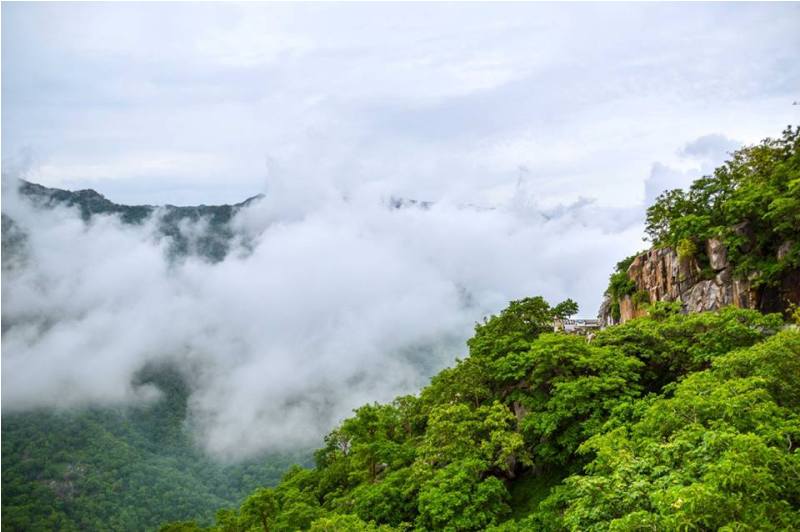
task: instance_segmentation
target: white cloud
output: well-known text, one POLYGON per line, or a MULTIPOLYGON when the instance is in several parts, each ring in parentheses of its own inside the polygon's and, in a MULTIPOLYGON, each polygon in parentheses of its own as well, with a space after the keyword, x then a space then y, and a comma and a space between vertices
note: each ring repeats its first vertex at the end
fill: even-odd
POLYGON ((133 387, 133 376, 147 363, 172 362, 192 381, 190 424, 208 450, 221 456, 238 457, 264 450, 312 444, 356 405, 416 391, 432 373, 465 353, 465 342, 475 322, 515 298, 541 293, 554 302, 569 296, 578 300, 589 316, 596 310, 609 269, 620 253, 634 250, 641 228, 634 217, 607 228, 593 220, 603 212, 588 202, 539 212, 531 199, 484 210, 441 202, 428 209, 392 209, 370 189, 355 189, 349 199, 308 188, 306 204, 294 188, 305 189, 307 183, 291 182, 244 211, 236 220, 237 231, 255 238, 255 247, 249 255, 234 251, 222 262, 214 265, 195 259, 172 265, 164 259, 165 242, 153 238, 154 221, 141 227, 122 225, 111 217, 97 217, 86 227, 74 211, 39 211, 12 197, 3 207, 30 235, 26 267, 3 271, 3 409, 16 410, 42 406, 64 407, 135 402, 153 392, 133 387))
POLYGON ((710 175, 714 169, 727 160, 732 152, 741 147, 741 143, 728 138, 721 134, 709 134, 700 137, 684 145, 676 154, 677 158, 672 166, 659 162, 653 163, 649 176, 645 182, 645 204, 650 205, 658 195, 667 190, 678 188, 687 189, 693 181, 705 175, 710 175))
POLYGON ((630 206, 642 202, 641 186, 654 160, 669 164, 677 143, 715 131, 745 142, 755 142, 799 118, 795 101, 800 74, 793 52, 800 44, 796 30, 800 12, 796 5, 747 5, 613 6, 522 4, 497 5, 153 4, 10 4, 3 6, 3 159, 28 146, 43 165, 61 168, 58 178, 71 171, 70 187, 97 186, 121 201, 185 203, 197 196, 162 176, 127 163, 123 180, 82 175, 140 157, 156 153, 175 161, 185 154, 204 154, 216 161, 206 169, 188 162, 180 172, 230 189, 230 196, 246 197, 260 190, 267 157, 299 176, 298 168, 317 166, 315 172, 335 172, 337 179, 360 183, 386 179, 407 194, 445 196, 457 188, 471 196, 516 178, 516 168, 524 163, 535 176, 565 184, 539 190, 556 203, 591 195, 607 205, 630 206))
POLYGON ((552 300, 573 297, 592 315, 614 262, 640 248, 642 201, 711 170, 731 140, 753 143, 800 119, 797 96, 800 9, 795 5, 300 4, 2 4, 2 131, 4 172, 71 188, 92 187, 121 203, 232 203, 264 191, 268 199, 239 217, 238 227, 258 237, 258 246, 247 259, 235 253, 215 267, 195 260, 170 267, 148 227, 135 229, 101 218, 87 228, 66 212, 33 213, 6 194, 2 207, 32 228, 30 270, 3 273, 3 324, 26 320, 3 335, 3 407, 143 400, 129 379, 147 361, 173 359, 196 383, 191 406, 196 430, 210 449, 225 454, 311 441, 355 405, 416 389, 432 371, 461 353, 473 321, 514 298, 540 293, 552 300), (431 210, 387 210, 384 202, 393 195, 437 202, 431 210), (406 360, 422 345, 435 345, 423 364, 406 360), (475 305, 463 306, 465 289, 475 305))

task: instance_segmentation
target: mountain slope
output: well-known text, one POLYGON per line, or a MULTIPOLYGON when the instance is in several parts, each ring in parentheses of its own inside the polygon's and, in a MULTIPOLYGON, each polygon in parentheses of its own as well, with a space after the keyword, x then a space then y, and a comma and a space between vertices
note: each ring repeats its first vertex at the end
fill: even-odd
POLYGON ((418 395, 398 397, 390 404, 365 404, 326 437, 312 469, 291 468, 276 488, 258 488, 237 510, 221 512, 211 528, 188 522, 164 525, 163 532, 210 530, 318 531, 437 530, 455 531, 604 530, 795 530, 800 528, 800 446, 800 328, 783 320, 800 318, 791 303, 793 280, 800 258, 800 130, 789 128, 781 138, 741 150, 713 176, 698 180, 689 191, 667 191, 648 212, 648 228, 657 249, 620 262, 610 282, 608 311, 617 322, 627 301, 625 323, 608 327, 589 338, 550 332, 556 311, 539 296, 511 302, 507 309, 477 325, 467 358, 440 372, 418 395), (710 287, 735 279, 748 281, 749 298, 706 297, 710 287), (741 238, 735 227, 746 221, 749 237, 741 238), (786 311, 765 315, 754 309, 786 311))
POLYGON ((164 393, 162 399, 149 406, 133 408, 98 408, 58 412, 48 411, 2 414, 2 529, 11 531, 68 530, 152 530, 165 521, 194 517, 206 522, 212 521, 216 508, 238 504, 245 495, 257 487, 276 483, 285 469, 294 463, 307 463, 309 455, 303 452, 266 455, 237 465, 226 465, 212 460, 194 445, 184 426, 188 390, 178 374, 167 368, 156 368, 142 375, 143 382, 154 384, 164 393))
MULTIPOLYGON (((269 454, 231 466, 216 461, 197 448, 186 427, 187 398, 189 391, 180 374, 166 366, 140 371, 137 384, 154 384, 164 396, 152 405, 126 408, 92 408, 62 411, 43 410, 2 413, 2 529, 20 531, 56 530, 152 530, 165 521, 193 517, 210 523, 217 507, 238 504, 245 494, 259 486, 275 484, 284 470, 294 463, 308 463, 311 452, 269 454)), ((158 233, 170 242, 168 252, 175 258, 194 253, 213 263, 225 258, 234 234, 230 224, 235 214, 260 199, 256 196, 236 205, 186 207, 130 206, 115 204, 91 189, 74 192, 19 182, 19 198, 43 210, 59 207, 78 209, 85 223, 100 215, 116 215, 125 224, 140 224, 153 217, 158 233)), ((25 267, 24 256, 28 228, 4 213, 2 217, 3 270, 25 267)), ((19 324, 3 316, 3 333, 19 324)))

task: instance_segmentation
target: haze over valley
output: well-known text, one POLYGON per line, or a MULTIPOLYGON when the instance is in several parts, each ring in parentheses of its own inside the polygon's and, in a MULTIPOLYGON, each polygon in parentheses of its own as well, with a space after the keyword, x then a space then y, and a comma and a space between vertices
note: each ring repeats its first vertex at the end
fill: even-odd
POLYGON ((800 165, 798 161, 800 4, 308 3, 4 3, 2 7, 2 531, 79 530, 409 532, 427 530, 786 529, 800 528, 800 492, 789 478, 799 465, 796 384, 800 290, 800 165))

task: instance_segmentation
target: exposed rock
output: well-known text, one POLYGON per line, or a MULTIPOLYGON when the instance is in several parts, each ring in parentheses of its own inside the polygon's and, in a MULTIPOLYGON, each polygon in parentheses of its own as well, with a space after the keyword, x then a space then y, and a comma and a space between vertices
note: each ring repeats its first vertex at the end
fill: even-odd
POLYGON ((732 270, 730 266, 720 269, 715 277, 716 284, 725 285, 730 284, 732 277, 732 270))
POLYGON ((609 295, 605 295, 601 304, 600 308, 598 312, 598 318, 600 321, 601 327, 605 327, 607 326, 614 325, 615 321, 612 315, 611 309, 612 305, 612 300, 609 295))
POLYGON ((700 280, 701 269, 695 258, 679 258, 676 252, 670 248, 654 248, 637 256, 633 261, 628 269, 628 276, 635 282, 637 291, 643 291, 648 293, 650 301, 673 301, 678 299, 700 280))
POLYGON ((620 301, 620 321, 624 323, 625 321, 646 315, 646 311, 642 308, 640 308, 635 304, 630 296, 624 296, 620 301))
POLYGON ((732 227, 733 233, 742 238, 743 244, 739 247, 742 252, 746 253, 752 250, 755 240, 755 234, 750 223, 746 221, 735 225, 732 227))
POLYGON ((754 300, 753 291, 751 287, 751 283, 749 280, 735 279, 731 283, 732 292, 731 293, 731 300, 733 305, 742 308, 754 308, 754 300))
POLYGON ((648 293, 651 301, 681 301, 686 312, 698 312, 716 310, 726 305, 750 306, 750 281, 737 280, 734 287, 732 268, 728 261, 726 248, 719 239, 711 239, 705 245, 712 269, 718 272, 713 279, 703 279, 703 270, 695 257, 680 258, 675 250, 671 248, 652 249, 638 256, 633 262, 628 272, 637 289, 648 293))
POLYGON ((721 270, 727 267, 728 263, 727 258, 727 250, 724 244, 717 238, 712 238, 707 241, 706 246, 706 250, 711 268, 717 271, 721 270))
MULTIPOLYGON (((726 246, 718 239, 711 239, 705 243, 710 268, 716 273, 708 278, 708 269, 704 270, 695 258, 680 258, 673 248, 653 248, 635 257, 627 271, 629 278, 634 282, 636 294, 646 293, 650 301, 680 301, 684 312, 695 312, 712 311, 731 305, 742 308, 758 309, 763 312, 781 312, 786 310, 790 304, 800 304, 800 269, 787 270, 777 283, 759 284, 760 272, 753 272, 745 278, 738 278, 728 256, 726 246)), ((619 301, 620 323, 644 315, 644 310, 635 304, 638 297, 623 296, 619 301)), ((613 302, 607 296, 600 308, 599 317, 604 327, 616 323, 611 313, 613 302)), ((795 242, 787 241, 777 250, 777 256, 780 261, 795 251, 795 242)), ((733 230, 748 241, 752 238, 749 224, 739 224, 733 230)))
POLYGON ((778 248, 777 255, 777 260, 783 260, 787 256, 788 256, 793 246, 794 242, 790 240, 785 242, 778 248))
POLYGON ((703 280, 693 285, 687 294, 682 294, 682 300, 684 304, 684 308, 689 312, 699 312, 719 309, 723 306, 731 303, 725 301, 723 296, 727 292, 722 289, 722 285, 718 285, 714 280, 703 280))

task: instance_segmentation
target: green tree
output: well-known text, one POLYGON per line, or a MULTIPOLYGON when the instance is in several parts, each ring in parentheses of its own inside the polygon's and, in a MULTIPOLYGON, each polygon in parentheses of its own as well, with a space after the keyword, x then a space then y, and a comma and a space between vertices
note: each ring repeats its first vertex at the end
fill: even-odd
POLYGON ((464 404, 440 405, 432 411, 427 430, 419 448, 417 465, 432 468, 437 468, 456 461, 470 460, 474 463, 484 463, 484 471, 491 469, 501 474, 512 477, 517 463, 530 463, 522 436, 516 432, 516 419, 508 407, 497 401, 492 404, 473 409, 464 404))
POLYGON ((671 395, 651 401, 638 422, 618 427, 589 439, 580 450, 595 457, 586 467, 586 474, 571 477, 550 497, 539 517, 540 522, 549 522, 550 527, 578 530, 598 529, 631 530, 643 528, 666 529, 790 530, 800 527, 800 486, 796 481, 800 456, 794 443, 800 435, 800 417, 797 412, 796 373, 800 351, 800 332, 786 331, 757 346, 719 357, 710 369, 692 374, 678 384, 671 395))
POLYGON ((403 529, 395 529, 384 525, 380 526, 361 520, 357 516, 349 514, 333 514, 314 521, 311 525, 310 532, 390 532, 399 531, 403 529))
POLYGON ((510 510, 507 504, 508 492, 501 480, 493 476, 485 477, 481 474, 486 464, 480 460, 468 459, 452 463, 437 471, 432 478, 424 483, 419 494, 419 516, 417 520, 417 526, 425 530, 463 531, 480 530, 497 523, 510 510))
POLYGON ((779 282, 784 274, 800 266, 800 240, 796 239, 800 231, 800 127, 788 127, 778 139, 766 139, 757 145, 745 147, 735 152, 729 160, 715 170, 713 174, 694 181, 687 191, 677 189, 664 192, 647 211, 646 232, 655 245, 678 247, 690 243, 695 247, 710 237, 720 237, 726 246, 729 258, 738 276, 752 278, 756 284, 771 285, 779 282), (778 250, 784 247, 780 257, 778 250))
POLYGON ((241 521, 248 530, 254 526, 261 527, 264 532, 270 532, 273 524, 277 516, 279 507, 277 498, 274 490, 270 488, 259 488, 245 500, 241 507, 241 521))
POLYGON ((534 461, 541 464, 564 464, 585 438, 599 430, 611 409, 619 402, 639 395, 639 372, 643 364, 634 357, 586 341, 583 337, 551 333, 543 335, 525 352, 511 354, 494 362, 493 374, 510 389, 508 399, 519 405, 521 431, 533 454, 534 461))
POLYGON ((577 303, 571 299, 567 299, 553 307, 552 312, 553 316, 562 319, 567 318, 574 315, 578 313, 579 307, 577 303))
MULTIPOLYGON (((510 302, 507 308, 500 313, 487 319, 481 324, 476 325, 475 334, 468 342, 471 356, 488 359, 494 359, 514 352, 527 350, 531 342, 544 332, 552 331, 554 318, 557 312, 540 295, 510 302)), ((555 308, 562 312, 568 311, 577 306, 570 300, 558 304, 555 308)))
POLYGON ((608 328, 598 333, 593 343, 598 346, 608 347, 628 356, 634 357, 645 364, 640 381, 646 391, 659 392, 663 386, 676 380, 686 374, 708 368, 714 358, 741 347, 748 347, 775 333, 781 326, 782 320, 779 314, 763 315, 757 311, 728 307, 715 312, 681 314, 666 310, 663 305, 658 305, 649 319, 632 320, 621 325, 608 328))

